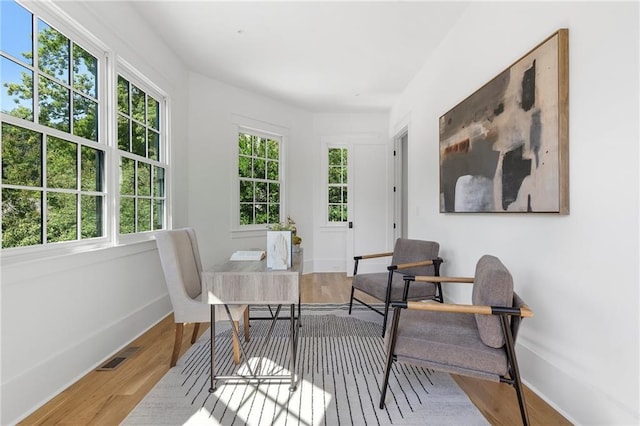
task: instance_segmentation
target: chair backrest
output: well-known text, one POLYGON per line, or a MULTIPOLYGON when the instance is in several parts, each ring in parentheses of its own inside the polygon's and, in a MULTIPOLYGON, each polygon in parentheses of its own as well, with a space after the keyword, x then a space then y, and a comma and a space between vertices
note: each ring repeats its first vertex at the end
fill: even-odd
MULTIPOLYGON (((512 307, 514 302, 513 281, 511 274, 498 258, 490 255, 484 255, 477 262, 472 293, 472 301, 473 305, 503 306, 512 307)), ((488 315, 476 314, 475 316, 481 340, 485 345, 496 348, 502 347, 505 343, 504 335, 501 326, 499 317, 492 315, 488 315)))
MULTIPOLYGON (((434 259, 438 257, 439 249, 439 243, 430 241, 417 240, 413 239, 398 238, 395 242, 392 259, 392 264, 397 265, 397 264, 408 263, 425 260, 434 259)), ((420 275, 433 276, 435 272, 433 266, 425 266, 421 267, 408 268, 397 271, 406 275, 420 275)))
POLYGON ((196 299, 202 292, 200 273, 202 268, 195 232, 192 228, 187 228, 160 232, 156 236, 156 241, 164 274, 177 322, 181 322, 180 318, 186 301, 196 299))

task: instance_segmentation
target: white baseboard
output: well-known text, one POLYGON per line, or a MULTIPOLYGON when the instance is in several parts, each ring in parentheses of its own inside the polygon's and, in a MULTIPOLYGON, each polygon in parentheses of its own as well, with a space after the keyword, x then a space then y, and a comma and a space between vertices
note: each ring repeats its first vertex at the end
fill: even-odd
POLYGON ((22 374, 2 383, 2 412, 1 424, 16 424, 50 400, 55 396, 97 367, 114 354, 151 328, 172 311, 168 294, 142 307, 138 310, 105 328, 81 340, 77 344, 51 356, 44 361, 22 374))
MULTIPOLYGON (((536 351, 536 342, 530 340, 520 333, 516 345, 516 349, 521 376, 527 387, 573 424, 598 425, 636 425, 640 424, 639 414, 633 408, 625 405, 591 384, 586 380, 587 372, 583 378, 571 376, 556 363, 536 351)), ((446 303, 468 303, 468 302, 447 298, 446 303)), ((526 320, 522 327, 526 328, 526 320)))
POLYGON ((634 409, 613 398, 588 382, 588 373, 583 377, 573 377, 560 368, 531 349, 535 343, 519 338, 517 345, 517 350, 518 361, 523 382, 541 398, 573 424, 614 425, 635 425, 640 424, 638 414, 634 409))
POLYGON ((338 272, 346 272, 346 263, 345 259, 316 259, 312 261, 314 266, 309 270, 315 273, 338 272))

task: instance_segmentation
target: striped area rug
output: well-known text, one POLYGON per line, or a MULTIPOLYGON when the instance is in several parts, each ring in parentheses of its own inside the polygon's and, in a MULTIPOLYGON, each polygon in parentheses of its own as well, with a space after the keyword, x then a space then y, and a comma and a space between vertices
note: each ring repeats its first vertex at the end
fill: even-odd
MULTIPOLYGON (((378 408, 385 358, 381 333, 381 317, 361 306, 354 306, 353 316, 347 314, 348 305, 303 305, 303 318, 298 347, 297 390, 289 392, 289 384, 268 383, 252 384, 233 382, 219 382, 215 393, 209 393, 209 333, 205 333, 127 417, 123 425, 419 425, 487 425, 486 420, 449 375, 422 368, 394 363, 384 410, 378 408)), ((264 349, 268 356, 262 363, 263 374, 282 374, 289 378, 289 321, 278 321, 271 339, 264 349)), ((230 374, 234 371, 246 372, 246 365, 235 366, 231 361, 231 331, 216 322, 216 355, 220 374, 230 374)), ((270 321, 251 321, 251 341, 244 346, 248 355, 255 353, 266 335, 270 321)), ((262 311, 252 307, 252 316, 262 311)), ((258 361, 251 357, 250 364, 258 361)))

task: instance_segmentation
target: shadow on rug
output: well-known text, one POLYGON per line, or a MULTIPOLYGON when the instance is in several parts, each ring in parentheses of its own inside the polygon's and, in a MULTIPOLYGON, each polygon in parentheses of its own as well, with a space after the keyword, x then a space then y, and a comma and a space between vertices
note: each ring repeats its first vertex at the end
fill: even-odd
MULTIPOLYGON (((209 333, 205 333, 126 418, 123 425, 387 425, 461 425, 486 425, 487 421, 448 374, 394 362, 384 410, 378 408, 381 384, 385 361, 380 316, 363 307, 354 307, 353 315, 348 315, 348 305, 303 304, 303 317, 298 346, 297 389, 289 393, 289 384, 268 383, 250 384, 239 382, 219 382, 215 393, 209 393, 210 381, 209 333)), ((267 357, 262 363, 263 374, 289 374, 289 321, 277 321, 271 340, 264 346, 267 357)), ((228 325, 224 330, 216 323, 216 357, 221 374, 229 374, 235 371, 245 371, 246 365, 235 366, 232 362, 231 333, 228 325)), ((256 354, 267 332, 270 321, 251 321, 251 341, 244 346, 248 354, 256 354)), ((248 363, 255 367, 257 359, 251 358, 248 363)), ((261 310, 252 307, 252 314, 261 310)))

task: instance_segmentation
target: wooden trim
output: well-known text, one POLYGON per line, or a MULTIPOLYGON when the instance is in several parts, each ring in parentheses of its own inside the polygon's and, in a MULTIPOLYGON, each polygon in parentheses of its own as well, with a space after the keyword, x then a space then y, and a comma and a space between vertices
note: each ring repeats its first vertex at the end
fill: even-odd
POLYGON ((568 29, 559 29, 557 33, 558 37, 558 153, 559 193, 559 214, 565 215, 569 214, 569 38, 568 29))
MULTIPOLYGON (((407 304, 407 309, 438 312, 462 313, 471 314, 494 315, 493 307, 482 305, 470 305, 456 304, 434 303, 416 302, 408 301, 407 304)), ((519 317, 533 317, 533 312, 526 306, 519 308, 510 308, 519 311, 519 317)))
POLYGON ((412 281, 427 282, 439 282, 441 283, 446 282, 469 283, 474 283, 474 277, 457 277, 435 276, 414 276, 412 281))
POLYGON ((521 307, 520 306, 521 315, 519 316, 528 318, 534 316, 534 315, 533 311, 527 306, 525 305, 521 307))
POLYGON ((430 259, 431 260, 426 260, 407 263, 388 266, 387 270, 403 269, 422 266, 426 266, 433 265, 434 261, 430 259))
POLYGON ((388 257, 393 255, 393 252, 383 252, 385 253, 366 254, 368 255, 355 256, 354 259, 356 259, 356 258, 360 260, 365 259, 375 258, 384 257, 388 257))

